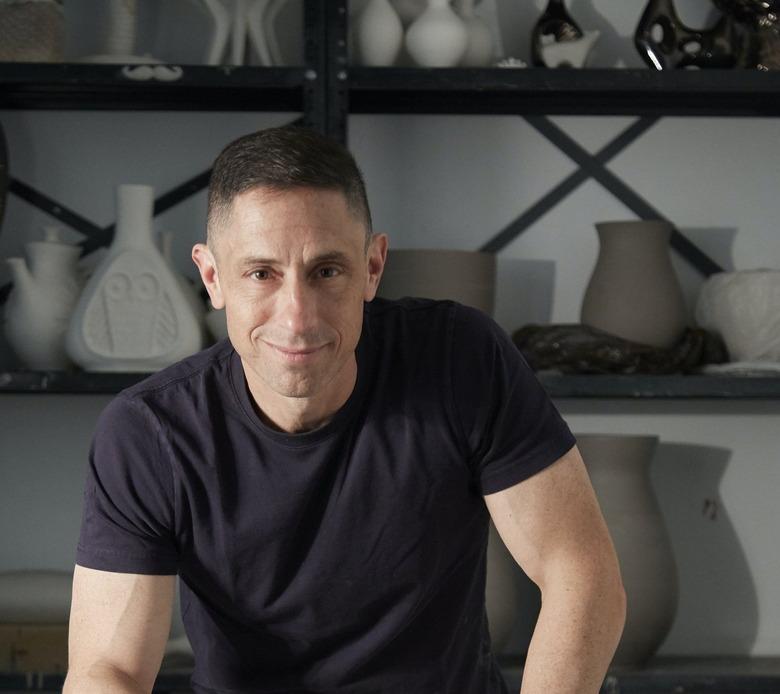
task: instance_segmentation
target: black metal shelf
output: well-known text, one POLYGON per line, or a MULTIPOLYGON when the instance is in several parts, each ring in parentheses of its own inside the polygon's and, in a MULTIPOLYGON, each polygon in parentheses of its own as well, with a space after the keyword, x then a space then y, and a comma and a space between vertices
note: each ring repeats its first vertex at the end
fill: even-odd
POLYGON ((698 399, 780 399, 780 377, 755 377, 711 375, 561 375, 541 372, 538 377, 548 394, 554 398, 698 399))
MULTIPOLYGON (((377 68, 351 67, 346 71, 350 113, 412 113, 457 114, 632 115, 766 117, 780 115, 780 71, 728 70, 570 69, 518 68, 377 68)), ((23 109, 138 110, 225 110, 302 111, 304 107, 303 88, 317 76, 305 67, 270 67, 183 65, 181 77, 172 81, 133 81, 122 72, 135 66, 71 63, 0 63, 0 108, 23 109)))
MULTIPOLYGON (((747 377, 711 375, 561 375, 541 372, 537 377, 552 398, 689 399, 780 399, 780 377, 747 377)), ((0 372, 0 393, 99 394, 113 394, 140 381, 151 374, 145 373, 42 371, 23 370, 0 372)))
POLYGON ((132 373, 116 372, 51 371, 40 371, 25 370, 0 372, 0 393, 28 393, 71 394, 115 394, 149 376, 149 373, 137 372, 132 373))
POLYGON ((139 80, 129 78, 123 70, 131 71, 138 66, 71 63, 0 63, 0 108, 16 109, 105 110, 213 110, 302 111, 304 107, 303 88, 313 73, 302 67, 252 67, 189 65, 163 67, 181 67, 181 76, 171 81, 157 79, 139 80))
POLYGON ((780 71, 766 72, 751 70, 694 70, 605 69, 485 68, 376 68, 354 67, 348 70, 349 110, 354 113, 394 113, 560 115, 749 116, 759 117, 780 115, 780 71))

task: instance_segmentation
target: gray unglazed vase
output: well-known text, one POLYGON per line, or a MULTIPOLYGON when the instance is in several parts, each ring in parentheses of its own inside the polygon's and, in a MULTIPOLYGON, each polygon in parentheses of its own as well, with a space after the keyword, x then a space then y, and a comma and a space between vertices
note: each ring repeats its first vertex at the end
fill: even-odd
POLYGON ((485 252, 444 249, 389 249, 388 255, 378 291, 378 296, 389 299, 396 299, 406 296, 421 297, 435 299, 450 299, 477 308, 491 316, 494 310, 496 273, 496 259, 494 254, 485 252))
POLYGON ((617 670, 643 666, 655 653, 668 634, 676 614, 678 602, 678 574, 672 546, 650 479, 650 468, 659 440, 659 436, 639 435, 576 434, 577 443, 615 547, 627 596, 627 617, 623 633, 610 668, 617 670))
POLYGON ((659 348, 670 348, 683 336, 687 323, 687 310, 683 293, 671 262, 669 244, 673 225, 663 220, 603 221, 595 224, 600 244, 598 258, 585 292, 581 309, 581 322, 625 339, 659 348))

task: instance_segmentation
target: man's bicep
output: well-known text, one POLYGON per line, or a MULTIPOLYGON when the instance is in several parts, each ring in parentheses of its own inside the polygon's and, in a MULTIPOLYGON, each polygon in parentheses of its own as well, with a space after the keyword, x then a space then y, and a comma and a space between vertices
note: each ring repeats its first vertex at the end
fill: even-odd
POLYGON ((146 691, 150 691, 158 673, 170 631, 176 575, 146 575, 103 571, 75 565, 69 629, 69 676, 87 672, 94 666, 110 667, 131 677, 146 691))
POLYGON ((484 497, 495 526, 507 548, 524 571, 538 586, 543 587, 546 577, 558 567, 562 569, 574 561, 580 569, 598 571, 604 561, 614 560, 614 550, 609 533, 580 453, 575 445, 557 461, 525 480, 508 488, 484 497))

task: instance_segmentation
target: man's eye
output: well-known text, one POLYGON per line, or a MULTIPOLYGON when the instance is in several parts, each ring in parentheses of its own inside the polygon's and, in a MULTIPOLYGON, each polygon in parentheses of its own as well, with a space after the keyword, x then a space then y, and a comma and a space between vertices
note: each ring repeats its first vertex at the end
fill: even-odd
POLYGON ((270 279, 271 275, 270 270, 255 270, 252 274, 253 277, 260 280, 265 280, 270 279))
POLYGON ((339 273, 338 269, 334 267, 323 267, 318 270, 319 276, 323 278, 331 278, 337 276, 339 273))

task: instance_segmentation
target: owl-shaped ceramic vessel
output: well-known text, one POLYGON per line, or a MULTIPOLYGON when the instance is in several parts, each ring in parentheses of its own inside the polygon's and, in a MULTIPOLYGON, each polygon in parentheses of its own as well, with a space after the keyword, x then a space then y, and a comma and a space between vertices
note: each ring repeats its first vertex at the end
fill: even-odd
POLYGON ((117 208, 118 218, 114 241, 108 253, 87 283, 71 320, 66 341, 67 351, 72 360, 88 371, 118 371, 141 372, 158 370, 202 349, 202 334, 197 316, 184 294, 178 281, 155 244, 152 233, 153 189, 149 186, 123 184, 117 188, 117 208))

